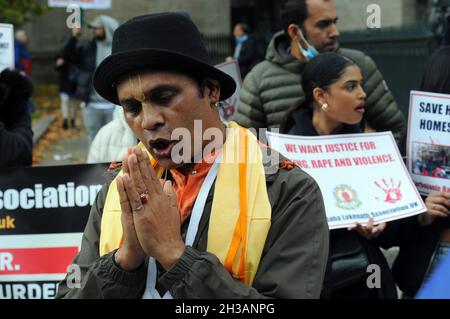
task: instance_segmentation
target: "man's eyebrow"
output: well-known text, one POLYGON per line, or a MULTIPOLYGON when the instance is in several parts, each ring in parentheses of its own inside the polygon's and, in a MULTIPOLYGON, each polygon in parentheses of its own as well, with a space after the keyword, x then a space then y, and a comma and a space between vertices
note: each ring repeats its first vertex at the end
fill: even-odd
MULTIPOLYGON (((164 92, 168 91, 177 92, 181 91, 180 87, 176 85, 166 84, 161 84, 149 89, 143 93, 146 100, 151 99, 155 96, 164 92)), ((129 97, 131 98, 125 98, 118 101, 122 104, 127 104, 137 102, 139 101, 134 97, 129 97)))
POLYGON ((144 95, 145 99, 150 99, 157 95, 168 91, 175 92, 179 92, 181 91, 181 87, 177 85, 167 84, 160 84, 144 92, 144 95))
POLYGON ((337 17, 333 19, 329 18, 331 19, 323 19, 316 22, 316 26, 323 25, 328 25, 333 23, 336 24, 339 19, 339 17, 337 17))
POLYGON ((127 98, 119 100, 120 105, 126 105, 137 102, 137 100, 133 97, 131 98, 127 98))

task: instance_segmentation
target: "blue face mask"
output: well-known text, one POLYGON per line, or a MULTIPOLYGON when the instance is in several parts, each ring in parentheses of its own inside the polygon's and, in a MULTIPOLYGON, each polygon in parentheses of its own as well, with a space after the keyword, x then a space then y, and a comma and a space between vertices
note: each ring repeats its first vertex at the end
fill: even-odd
POLYGON ((308 46, 307 50, 304 50, 298 42, 298 44, 299 48, 302 54, 308 61, 319 55, 319 53, 312 45, 308 45, 308 46))
POLYGON ((243 43, 244 42, 248 39, 248 35, 241 35, 243 36, 239 36, 235 38, 237 44, 243 43))
POLYGON ((308 61, 319 55, 319 53, 315 48, 315 47, 309 44, 304 37, 302 31, 301 32, 300 28, 297 28, 299 36, 300 36, 303 42, 307 45, 307 49, 305 50, 300 43, 300 42, 297 41, 297 44, 299 49, 302 54, 306 59, 308 61))

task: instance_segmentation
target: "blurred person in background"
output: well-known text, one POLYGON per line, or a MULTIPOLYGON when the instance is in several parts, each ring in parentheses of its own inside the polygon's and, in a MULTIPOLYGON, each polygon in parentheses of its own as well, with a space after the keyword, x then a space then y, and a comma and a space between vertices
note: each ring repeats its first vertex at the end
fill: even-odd
POLYGON ((31 119, 27 105, 33 90, 32 82, 18 70, 13 70, 5 69, 0 74, 0 168, 18 166, 26 166, 32 164, 33 133, 31 127, 31 119))
POLYGON ((333 0, 287 0, 282 4, 281 15, 283 30, 275 34, 267 50, 265 60, 255 66, 245 79, 240 94, 240 99, 235 120, 244 127, 263 128, 275 128, 279 126, 288 109, 297 104, 305 97, 302 88, 302 74, 307 62, 319 54, 327 52, 336 52, 352 59, 359 67, 365 80, 364 89, 367 95, 366 110, 363 121, 374 130, 381 131, 392 131, 397 143, 404 131, 405 124, 403 115, 385 81, 372 58, 360 51, 341 48, 338 41, 340 34, 337 26, 338 18, 333 0))
MULTIPOLYGON (((63 129, 66 130, 70 127, 73 128, 77 128, 76 124, 77 108, 78 101, 75 97, 77 76, 78 72, 77 68, 69 62, 70 58, 64 56, 64 52, 60 51, 56 57, 55 65, 55 69, 58 73, 58 78, 60 101, 60 105, 63 118, 63 129)), ((63 47, 65 47, 67 41, 71 41, 69 37, 63 47)))
POLYGON ((32 63, 31 59, 30 54, 27 48, 28 38, 24 30, 18 30, 15 34, 15 43, 14 47, 15 51, 15 67, 20 70, 25 72, 27 76, 31 77, 32 69, 32 63))
POLYGON ((233 56, 233 60, 234 59, 238 61, 241 74, 241 78, 244 79, 245 77, 250 71, 260 60, 258 54, 258 48, 253 38, 250 34, 250 30, 248 25, 242 22, 235 25, 233 31, 233 35, 235 39, 236 44, 233 56))
MULTIPOLYGON (((27 48, 28 38, 24 30, 18 30, 15 34, 14 51, 15 49, 15 68, 21 71, 25 75, 31 79, 32 71, 32 62, 30 54, 27 48)), ((32 114, 36 109, 36 107, 30 96, 27 102, 27 107, 32 114)))
POLYGON ((99 15, 88 26, 92 31, 92 40, 87 43, 81 43, 78 39, 81 33, 81 29, 76 28, 72 29, 72 36, 63 49, 63 55, 69 59, 69 63, 76 65, 79 70, 77 77, 77 83, 75 96, 84 102, 83 115, 84 124, 91 144, 99 129, 113 119, 114 105, 107 101, 97 94, 92 84, 92 78, 96 67, 107 57, 111 54, 113 33, 119 24, 114 18, 104 15, 99 15))

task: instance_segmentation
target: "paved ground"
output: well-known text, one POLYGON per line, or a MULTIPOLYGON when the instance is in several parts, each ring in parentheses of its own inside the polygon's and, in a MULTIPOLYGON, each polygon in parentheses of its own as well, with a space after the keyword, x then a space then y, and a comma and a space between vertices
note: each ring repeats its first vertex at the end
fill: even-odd
POLYGON ((49 153, 44 156, 38 166, 45 166, 77 164, 85 163, 87 158, 89 145, 89 141, 86 135, 84 133, 82 136, 73 138, 69 140, 62 140, 58 142, 54 145, 54 151, 49 153))
POLYGON ((33 123, 34 141, 35 147, 44 141, 46 145, 40 152, 41 156, 39 162, 34 166, 53 166, 60 165, 81 164, 86 162, 89 148, 89 141, 82 125, 79 121, 77 122, 81 124, 78 129, 73 130, 62 130, 62 121, 59 112, 55 112, 55 115, 45 116, 33 123))

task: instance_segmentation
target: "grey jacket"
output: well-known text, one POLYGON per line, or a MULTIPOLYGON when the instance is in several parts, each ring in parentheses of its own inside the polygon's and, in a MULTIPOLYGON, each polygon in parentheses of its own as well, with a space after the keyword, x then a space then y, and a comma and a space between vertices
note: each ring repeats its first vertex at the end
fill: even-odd
MULTIPOLYGON (((273 38, 268 47, 265 60, 254 67, 245 79, 240 94, 240 100, 235 121, 245 127, 262 128, 268 128, 279 127, 287 110, 299 104, 304 95, 301 85, 303 68, 306 64, 295 59, 286 52, 290 44, 284 32, 279 32, 273 38)), ((374 61, 370 57, 359 51, 341 48, 337 52, 352 59, 361 68, 364 81, 364 89, 367 95, 365 119, 370 127, 378 131, 392 131, 398 143, 405 126, 404 118, 374 61)))
POLYGON ((75 66, 78 70, 76 82, 76 87, 75 96, 86 103, 92 102, 109 103, 99 95, 95 90, 92 83, 92 78, 96 68, 101 62, 105 58, 110 55, 112 46, 113 33, 119 24, 116 20, 110 17, 102 15, 101 18, 104 26, 106 38, 104 42, 100 42, 94 39, 86 43, 78 41, 77 37, 71 36, 64 46, 61 54, 66 58, 67 62, 75 66))
MULTIPOLYGON (((169 271, 165 272, 159 266, 157 288, 161 295, 168 291, 176 298, 319 298, 322 287, 328 254, 329 235, 322 195, 316 182, 307 174, 298 167, 291 170, 281 169, 271 175, 265 175, 272 212, 272 221, 259 266, 252 286, 245 285, 232 278, 216 256, 206 251, 209 218, 214 194, 214 185, 209 193, 193 247, 188 246, 181 258, 169 271)), ((147 262, 134 272, 127 272, 119 268, 114 261, 114 251, 99 258, 99 242, 102 211, 109 185, 105 185, 99 194, 94 204, 83 236, 81 250, 73 262, 81 268, 81 288, 70 289, 67 284, 67 277, 60 284, 56 298, 141 298, 145 289, 147 273, 147 262)), ((186 235, 189 219, 182 226, 182 236, 186 235)))

